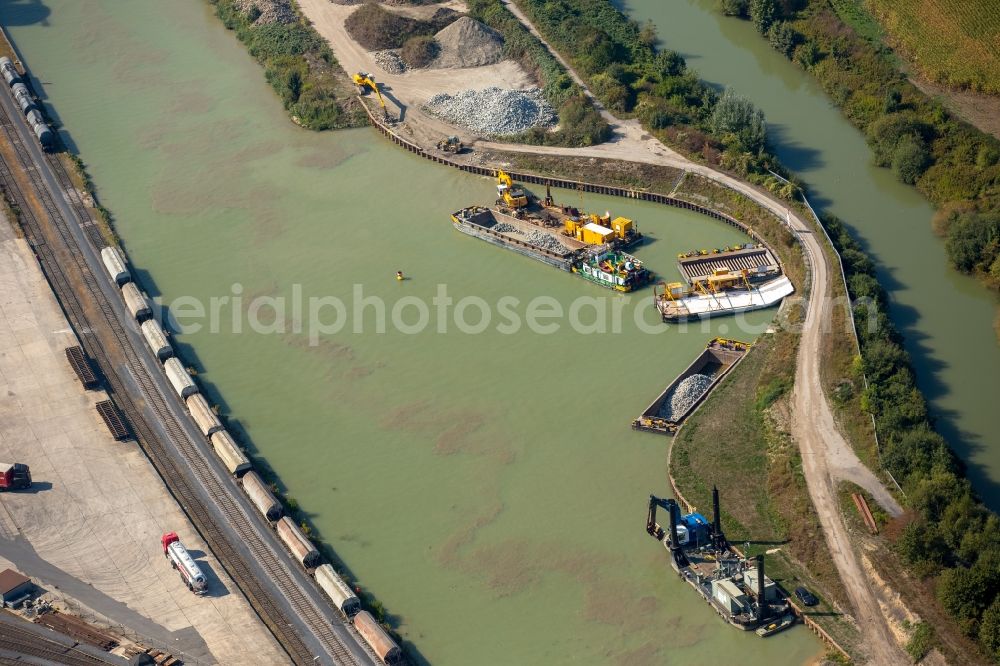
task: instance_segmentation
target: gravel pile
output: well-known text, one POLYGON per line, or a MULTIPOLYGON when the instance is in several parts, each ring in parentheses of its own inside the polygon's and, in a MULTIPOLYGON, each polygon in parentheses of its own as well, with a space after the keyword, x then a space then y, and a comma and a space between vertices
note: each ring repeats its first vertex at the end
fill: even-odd
POLYGON ((260 12, 258 17, 252 25, 259 26, 274 23, 288 24, 297 20, 288 0, 236 0, 235 6, 243 15, 248 15, 253 11, 260 12))
POLYGON ((389 74, 403 74, 408 68, 395 50, 382 50, 373 53, 373 57, 377 65, 385 72, 389 74))
POLYGON ((469 17, 463 16, 435 34, 435 40, 439 46, 440 52, 429 67, 436 68, 455 68, 483 66, 499 62, 503 57, 503 39, 500 33, 469 17))
POLYGON ((441 93, 432 97, 425 106, 427 111, 449 122, 486 136, 507 135, 516 134, 537 126, 552 126, 556 119, 555 113, 545 101, 540 90, 536 88, 523 91, 491 87, 479 91, 469 90, 452 95, 441 93))
POLYGON ((512 233, 523 234, 523 232, 518 229, 511 224, 502 222, 497 224, 492 227, 492 230, 501 233, 512 233))
POLYGON ((703 374, 694 374, 681 381, 674 389, 664 402, 659 411, 658 417, 668 420, 675 420, 684 414, 707 390, 713 381, 711 377, 703 374))
POLYGON ((570 251, 561 243, 550 235, 540 231, 530 231, 526 237, 526 242, 537 247, 562 255, 569 254, 570 251))

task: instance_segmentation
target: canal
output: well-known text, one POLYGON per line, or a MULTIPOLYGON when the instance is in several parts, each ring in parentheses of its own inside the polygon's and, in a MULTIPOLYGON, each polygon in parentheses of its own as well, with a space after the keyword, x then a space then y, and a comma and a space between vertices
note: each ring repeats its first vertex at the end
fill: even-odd
MULTIPOLYGON (((731 629, 669 571, 665 553, 644 532, 646 497, 666 493, 665 439, 630 431, 629 421, 717 334, 751 338, 769 323, 770 312, 679 330, 655 325, 646 291, 629 297, 613 295, 572 276, 467 237, 452 228, 447 214, 465 205, 492 201, 493 183, 431 164, 395 148, 371 129, 315 135, 291 125, 259 68, 200 0, 93 2, 50 0, 0 3, 0 22, 8 27, 71 146, 83 156, 145 287, 189 327, 176 341, 212 400, 279 478, 362 587, 380 600, 417 657, 433 664, 519 664, 806 663, 822 649, 802 626, 767 642, 731 629), (309 298, 323 305, 322 316, 309 317, 309 298), (434 297, 453 299, 442 318, 434 297), (340 302, 349 321, 336 330, 340 302), (560 307, 566 316, 538 317, 560 307)), ((672 279, 676 253, 694 247, 715 247, 744 240, 733 228, 692 213, 602 197, 559 192, 561 200, 587 209, 631 216, 651 239, 640 254, 651 268, 672 279)))
POLYGON ((1000 509, 1000 431, 995 426, 996 395, 1000 387, 1000 351, 993 328, 996 297, 972 279, 948 268, 943 241, 933 235, 931 228, 932 206, 912 187, 897 182, 890 170, 871 166, 871 155, 861 133, 848 123, 812 77, 771 48, 748 21, 720 15, 717 0, 616 0, 625 13, 639 21, 653 20, 663 45, 680 53, 705 81, 719 87, 729 86, 749 98, 766 114, 771 143, 779 159, 806 182, 813 207, 842 218, 877 261, 880 281, 891 292, 891 317, 906 338, 906 347, 914 362, 919 386, 929 400, 940 431, 968 466, 969 477, 991 508, 1000 509))

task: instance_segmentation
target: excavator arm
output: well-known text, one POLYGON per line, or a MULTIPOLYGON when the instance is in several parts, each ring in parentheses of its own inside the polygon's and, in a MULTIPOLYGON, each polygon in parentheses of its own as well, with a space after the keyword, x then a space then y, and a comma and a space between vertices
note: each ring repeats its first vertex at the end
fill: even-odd
POLYGON ((660 507, 669 512, 675 500, 670 499, 665 499, 650 495, 649 498, 646 529, 647 533, 661 541, 666 536, 663 530, 656 521, 657 508, 660 507))
POLYGON ((381 107, 385 118, 388 119, 388 113, 385 102, 375 81, 369 74, 362 72, 358 72, 351 77, 361 92, 367 87, 374 91, 381 107))

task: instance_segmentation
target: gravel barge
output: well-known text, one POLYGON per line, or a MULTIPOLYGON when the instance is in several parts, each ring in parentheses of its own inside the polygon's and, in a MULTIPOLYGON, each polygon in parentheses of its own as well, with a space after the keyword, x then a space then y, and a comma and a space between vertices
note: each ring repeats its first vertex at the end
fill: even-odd
POLYGON ((632 429, 672 436, 684 421, 745 355, 751 345, 743 342, 721 338, 717 338, 710 341, 706 347, 690 365, 678 375, 632 424, 632 429))

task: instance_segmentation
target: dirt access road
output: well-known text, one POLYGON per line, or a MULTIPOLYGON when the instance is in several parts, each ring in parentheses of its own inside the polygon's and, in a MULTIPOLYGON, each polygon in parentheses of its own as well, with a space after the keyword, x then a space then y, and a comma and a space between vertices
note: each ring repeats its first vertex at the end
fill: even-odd
MULTIPOLYGON (((744 194, 783 219, 800 240, 812 269, 812 296, 802 329, 794 393, 792 434, 799 443, 810 496, 816 508, 832 556, 844 584, 873 664, 907 663, 907 658, 897 645, 879 609, 879 602, 859 561, 842 518, 835 490, 837 482, 848 479, 868 490, 889 513, 897 516, 902 509, 876 476, 862 464, 838 430, 822 386, 819 369, 823 328, 832 311, 830 276, 835 274, 812 225, 789 209, 784 203, 747 183, 705 165, 692 162, 645 132, 636 121, 621 121, 595 101, 614 131, 613 139, 605 144, 580 149, 477 142, 477 147, 542 154, 608 158, 670 166, 701 175, 744 194)), ((329 0, 298 0, 302 9, 329 41, 338 59, 349 70, 364 67, 374 70, 372 57, 351 39, 342 24, 351 9, 329 4, 329 0)), ((406 76, 382 76, 395 86, 393 93, 410 100, 440 92, 472 87, 468 78, 460 81, 454 74, 462 70, 440 70, 442 87, 436 90, 426 88, 437 83, 430 76, 407 83, 406 76)), ((542 36, 514 3, 504 0, 508 8, 556 57, 579 85, 594 99, 583 80, 542 36)), ((489 80, 482 84, 505 86, 499 80, 489 80)))
MULTIPOLYGON (((339 62, 348 75, 361 71, 370 73, 378 84, 390 113, 403 121, 395 128, 410 139, 425 145, 432 145, 442 138, 451 135, 457 135, 468 145, 476 138, 467 131, 452 126, 422 111, 421 106, 437 93, 452 93, 472 89, 481 89, 493 86, 510 89, 526 89, 535 87, 534 80, 516 63, 508 59, 492 65, 465 68, 418 69, 395 75, 387 73, 376 64, 373 55, 351 37, 344 25, 348 16, 358 9, 358 5, 342 5, 326 0, 296 0, 303 14, 311 21, 320 35, 328 41, 339 62)), ((444 5, 465 12, 465 6, 458 3, 448 3, 444 5)), ((394 12, 416 14, 416 11, 401 12, 399 7, 391 7, 394 12)))

